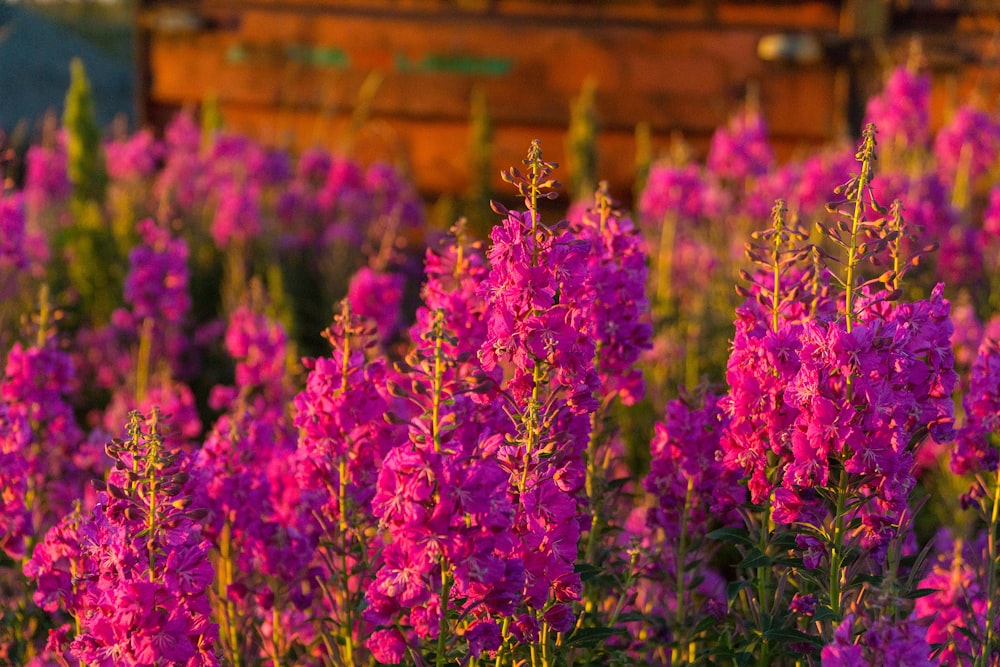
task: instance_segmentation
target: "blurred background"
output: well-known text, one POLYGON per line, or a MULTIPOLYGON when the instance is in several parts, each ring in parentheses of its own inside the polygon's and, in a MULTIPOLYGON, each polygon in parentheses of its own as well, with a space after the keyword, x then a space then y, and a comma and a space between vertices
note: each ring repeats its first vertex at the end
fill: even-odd
POLYGON ((63 102, 70 80, 70 61, 74 56, 82 59, 100 103, 97 111, 100 121, 108 125, 116 115, 125 114, 132 123, 136 120, 135 52, 135 4, 124 0, 99 1, 95 0, 64 1, 0 2, 0 127, 10 132, 20 123, 37 123, 49 110, 61 115, 63 102))
POLYGON ((627 199, 642 165, 673 150, 704 151, 712 132, 744 104, 761 108, 780 159, 857 133, 865 99, 880 88, 887 68, 912 59, 933 74, 932 124, 939 125, 956 100, 979 94, 995 104, 998 74, 995 37, 1000 21, 994 0, 391 0, 36 0, 0 4, 0 126, 9 134, 31 135, 48 109, 59 115, 69 79, 69 59, 80 56, 93 83, 99 121, 160 129, 178 110, 211 107, 227 128, 297 152, 315 144, 348 153, 365 162, 384 160, 406 169, 424 195, 467 192, 481 173, 492 174, 520 159, 530 139, 539 138, 555 161, 592 159, 590 170, 611 181, 613 194, 627 199), (588 147, 574 156, 574 143, 588 147))

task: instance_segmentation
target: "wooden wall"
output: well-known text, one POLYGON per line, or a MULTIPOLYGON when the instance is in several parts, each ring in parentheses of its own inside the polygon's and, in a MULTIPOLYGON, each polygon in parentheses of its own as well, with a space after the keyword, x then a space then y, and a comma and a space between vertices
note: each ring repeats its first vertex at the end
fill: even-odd
MULTIPOLYGON (((461 192, 467 187, 470 101, 475 89, 484 95, 494 126, 495 170, 519 162, 531 139, 540 138, 547 157, 562 162, 571 101, 591 82, 600 126, 599 171, 619 193, 628 189, 634 174, 636 125, 649 123, 657 150, 665 149, 672 134, 680 131, 698 150, 754 88, 780 153, 787 156, 798 147, 820 144, 848 130, 852 104, 874 77, 871 37, 885 34, 890 17, 881 0, 824 1, 650 0, 450 0, 323 0, 170 2, 145 0, 139 10, 142 116, 158 124, 175 110, 215 96, 228 126, 274 144, 299 149, 315 144, 351 149, 363 160, 381 159, 408 164, 419 187, 427 193, 461 192), (796 62, 794 55, 777 61, 757 56, 762 38, 777 34, 805 35, 807 44, 821 49, 819 58, 796 62)), ((912 9, 911 22, 929 14, 912 9)), ((969 26, 970 32, 985 33, 981 26, 969 26)))

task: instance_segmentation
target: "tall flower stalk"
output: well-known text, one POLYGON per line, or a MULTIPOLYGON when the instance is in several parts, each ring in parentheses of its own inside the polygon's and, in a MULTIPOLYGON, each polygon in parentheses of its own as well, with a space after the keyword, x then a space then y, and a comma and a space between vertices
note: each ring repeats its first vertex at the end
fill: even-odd
MULTIPOLYGON (((820 281, 804 276, 795 265, 813 252, 807 247, 787 251, 788 271, 781 272, 782 204, 775 206, 773 229, 760 237, 771 241, 772 248, 751 247, 750 257, 768 269, 764 274, 743 273, 752 286, 741 291, 749 298, 741 311, 729 367, 729 425, 723 440, 723 458, 727 465, 748 475, 751 498, 761 513, 758 550, 744 554, 744 567, 757 566, 758 606, 771 599, 772 589, 760 587, 760 580, 778 572, 776 594, 792 583, 813 582, 816 588, 799 589, 802 594, 822 593, 823 641, 831 642, 834 629, 864 596, 857 588, 858 574, 879 572, 890 544, 900 536, 900 528, 915 481, 912 471, 913 450, 929 434, 941 443, 951 437, 950 393, 956 378, 951 364, 949 308, 938 287, 927 301, 897 304, 900 292, 892 272, 871 278, 864 274, 868 262, 888 249, 900 233, 883 218, 868 220, 868 211, 887 212, 873 200, 871 185, 875 153, 875 130, 869 125, 857 155, 862 170, 837 191, 845 197, 829 207, 841 214, 834 224, 821 228, 843 258, 839 262, 829 253, 820 281), (798 559, 788 563, 789 569, 774 569, 776 555, 769 547, 773 540, 793 539, 798 559), (822 286, 829 282, 843 291, 835 298, 822 286)), ((769 649, 765 627, 757 658, 763 665, 769 649)))

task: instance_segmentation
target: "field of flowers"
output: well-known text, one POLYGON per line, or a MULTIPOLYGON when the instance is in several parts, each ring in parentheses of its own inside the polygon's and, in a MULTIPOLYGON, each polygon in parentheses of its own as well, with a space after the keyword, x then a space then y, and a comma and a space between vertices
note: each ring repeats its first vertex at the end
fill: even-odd
POLYGON ((565 220, 551 214, 559 173, 533 142, 523 163, 503 173, 519 205, 492 204, 497 220, 489 239, 478 239, 460 219, 447 233, 428 226, 419 196, 396 170, 316 150, 290 157, 181 113, 160 139, 145 131, 108 138, 96 124, 85 74, 77 68, 63 117, 27 155, 23 188, 6 187, 0 205, 0 664, 19 666, 489 665, 494 666, 649 665, 1000 666, 1000 466, 1000 116, 971 104, 957 108, 939 132, 928 129, 929 80, 900 67, 868 105, 866 128, 858 139, 779 165, 768 143, 766 121, 749 107, 716 132, 705 161, 654 164, 630 217, 600 187, 590 201, 570 202, 565 220))

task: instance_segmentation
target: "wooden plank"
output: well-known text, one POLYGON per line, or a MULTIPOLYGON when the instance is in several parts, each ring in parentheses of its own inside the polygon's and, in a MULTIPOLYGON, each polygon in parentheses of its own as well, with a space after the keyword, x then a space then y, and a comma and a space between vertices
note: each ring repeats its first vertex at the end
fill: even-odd
POLYGON ((551 25, 582 22, 653 23, 663 26, 678 25, 716 25, 735 24, 765 26, 771 29, 794 27, 800 29, 836 29, 842 1, 838 0, 652 0, 508 0, 397 0, 390 2, 375 2, 368 0, 203 0, 194 4, 200 11, 218 14, 249 9, 271 11, 291 11, 310 16, 335 13, 343 15, 353 13, 374 16, 428 16, 435 20, 475 16, 501 17, 508 21, 551 25))
POLYGON ((759 33, 735 30, 722 38, 708 29, 677 30, 665 35, 648 30, 614 27, 590 34, 567 30, 528 29, 514 36, 497 24, 476 25, 458 35, 441 26, 418 35, 404 21, 391 21, 375 30, 362 19, 310 23, 297 16, 274 22, 277 38, 265 42, 263 23, 266 17, 249 12, 239 35, 254 34, 256 42, 226 33, 206 33, 187 38, 159 39, 151 43, 152 97, 174 103, 199 101, 209 93, 231 103, 352 109, 362 84, 372 71, 381 71, 384 80, 372 102, 372 113, 457 120, 467 117, 467 103, 475 86, 482 86, 495 119, 502 123, 567 124, 570 104, 588 79, 596 83, 598 114, 609 129, 629 129, 639 122, 648 122, 657 128, 707 129, 725 121, 729 108, 740 99, 746 81, 755 79, 792 96, 781 100, 781 105, 807 104, 805 112, 783 114, 777 132, 818 135, 831 126, 833 108, 809 101, 832 96, 833 74, 831 67, 783 68, 760 62, 754 55, 759 33), (310 43, 320 45, 331 64, 314 64, 301 55, 310 43), (518 50, 519 42, 532 45, 518 50))

